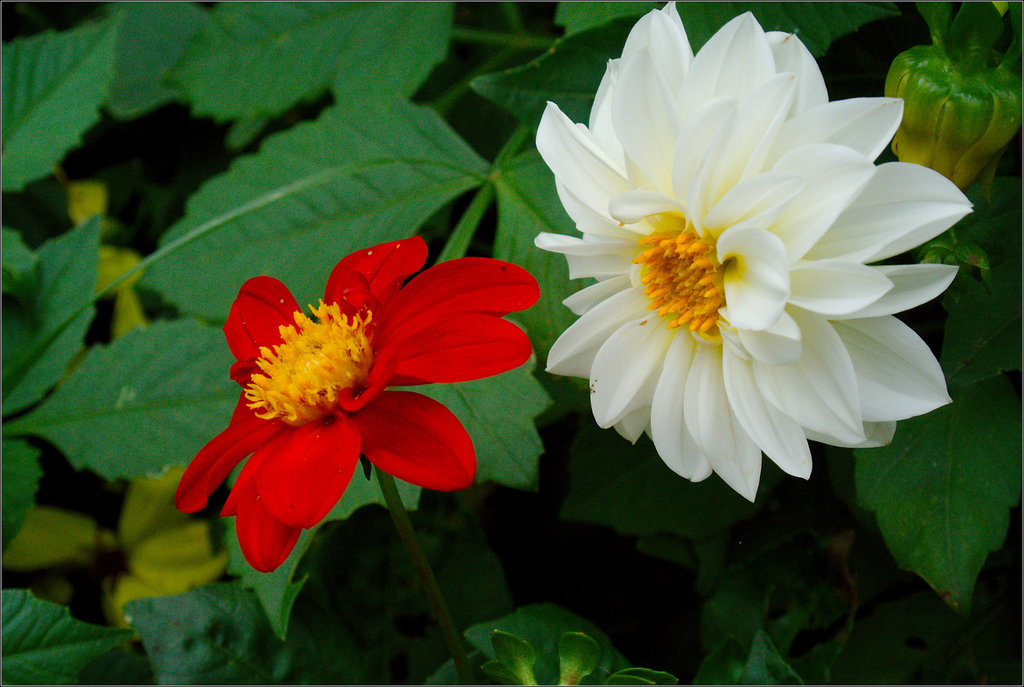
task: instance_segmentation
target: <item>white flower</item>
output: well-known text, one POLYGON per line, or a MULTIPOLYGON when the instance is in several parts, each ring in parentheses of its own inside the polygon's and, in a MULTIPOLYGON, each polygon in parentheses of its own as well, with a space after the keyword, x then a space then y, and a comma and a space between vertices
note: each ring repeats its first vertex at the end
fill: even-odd
POLYGON ((825 84, 812 56, 794 35, 764 31, 749 12, 729 22, 694 56, 673 4, 642 17, 629 35, 620 59, 610 61, 596 96, 588 126, 573 123, 550 102, 539 127, 536 146, 556 177, 557 193, 583 238, 542 233, 535 245, 567 256, 571 278, 594 277, 598 281, 564 301, 580 318, 552 345, 547 368, 551 373, 589 378, 593 413, 600 427, 612 427, 632 442, 646 431, 671 470, 697 481, 716 471, 734 490, 753 501, 758 487, 762 451, 788 474, 807 478, 812 470, 807 438, 842 446, 877 446, 891 441, 897 420, 922 414, 950 401, 941 369, 924 341, 892 315, 934 298, 950 284, 957 268, 940 265, 866 265, 901 253, 941 233, 970 211, 970 203, 952 183, 930 169, 905 163, 873 164, 901 122, 902 100, 878 97, 828 102, 825 84))

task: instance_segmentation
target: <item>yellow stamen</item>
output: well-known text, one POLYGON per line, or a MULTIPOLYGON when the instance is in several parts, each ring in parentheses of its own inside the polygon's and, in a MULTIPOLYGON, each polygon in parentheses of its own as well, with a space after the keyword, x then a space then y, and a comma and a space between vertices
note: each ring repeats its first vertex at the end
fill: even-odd
POLYGON ((642 238, 639 242, 645 249, 633 259, 634 263, 642 265, 641 282, 645 287, 645 294, 651 301, 647 309, 657 310, 659 316, 670 318, 665 325, 670 329, 686 325, 689 331, 697 333, 707 340, 720 341, 717 323, 719 309, 725 305, 721 266, 715 257, 714 243, 699 237, 688 223, 678 217, 652 218, 656 226, 666 228, 642 238))
POLYGON ((341 391, 359 384, 366 378, 373 359, 367 327, 372 318, 372 312, 350 317, 342 314, 338 304, 326 304, 321 300, 319 306, 311 309, 316 321, 297 311, 294 315, 295 325, 282 325, 279 329, 283 342, 272 350, 262 346, 257 364, 262 372, 253 374, 244 392, 248 405, 258 417, 266 419, 278 418, 291 426, 299 426, 330 414, 336 406, 341 391))

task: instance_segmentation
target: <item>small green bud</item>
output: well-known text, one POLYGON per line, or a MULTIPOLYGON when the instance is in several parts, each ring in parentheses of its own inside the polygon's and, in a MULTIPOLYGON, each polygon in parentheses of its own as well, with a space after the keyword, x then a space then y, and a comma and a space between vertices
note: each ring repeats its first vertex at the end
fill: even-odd
POLYGON ((942 173, 964 191, 979 178, 986 194, 1002 152, 1021 126, 1022 90, 1018 64, 993 50, 1004 24, 992 3, 965 3, 950 24, 948 13, 927 12, 934 43, 930 46, 916 46, 898 55, 890 67, 884 88, 885 96, 902 98, 905 106, 903 120, 892 142, 893 151, 901 161, 924 165, 942 173))

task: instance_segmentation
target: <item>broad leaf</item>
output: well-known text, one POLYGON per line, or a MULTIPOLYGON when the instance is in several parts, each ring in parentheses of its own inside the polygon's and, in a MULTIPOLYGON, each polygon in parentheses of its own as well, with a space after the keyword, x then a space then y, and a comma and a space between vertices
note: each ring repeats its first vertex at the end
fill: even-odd
POLYGON ((804 684, 802 680, 779 653, 769 637, 764 631, 757 631, 740 680, 745 684, 804 684))
POLYGON ((539 359, 545 361, 551 345, 564 330, 574 322, 576 316, 561 302, 586 284, 569 279, 565 256, 541 250, 534 245, 534 238, 543 231, 577 236, 573 223, 566 213, 556 193, 553 175, 536 152, 530 152, 515 159, 499 172, 496 180, 499 214, 493 257, 516 263, 529 271, 540 284, 541 296, 536 305, 516 316, 527 328, 539 359))
POLYGON ((190 40, 206 19, 206 13, 199 5, 189 2, 128 2, 114 5, 121 18, 121 27, 117 39, 114 71, 106 106, 113 115, 122 119, 136 118, 176 98, 177 94, 164 81, 164 77, 186 48, 190 40))
POLYGON ((90 301, 97 276, 100 224, 99 218, 95 217, 79 227, 45 243, 38 250, 33 302, 24 319, 23 339, 14 345, 9 344, 5 331, 3 375, 3 411, 4 415, 24 409, 36 401, 60 379, 69 363, 82 345, 82 340, 94 314, 90 301))
MULTIPOLYGON (((625 40, 637 17, 649 8, 645 3, 638 3, 633 13, 621 6, 593 9, 582 4, 578 7, 560 11, 561 20, 573 29, 572 34, 555 43, 551 49, 527 65, 475 78, 472 83, 473 89, 518 117, 523 122, 536 127, 547 101, 553 101, 574 122, 587 122, 594 95, 610 59, 619 58, 625 40), (599 12, 601 16, 590 20, 591 12, 599 12)), ((692 47, 695 52, 726 22, 747 11, 751 11, 766 31, 778 30, 795 33, 815 56, 823 55, 832 41, 855 30, 870 21, 899 13, 892 3, 797 3, 681 2, 676 5, 692 47)))
POLYGON ((519 368, 493 377, 468 382, 409 387, 408 390, 426 395, 442 403, 458 417, 472 438, 477 458, 476 482, 490 480, 500 485, 524 489, 537 490, 538 462, 544 447, 534 425, 534 418, 546 409, 551 400, 531 372, 532 362, 519 368))
POLYGON ((164 249, 194 230, 206 232, 193 242, 152 265, 142 281, 185 310, 213 320, 223 320, 243 281, 261 273, 282 279, 301 303, 314 302, 322 293, 327 276, 338 260, 357 249, 410 235, 431 214, 456 195, 480 183, 487 166, 434 112, 396 100, 384 111, 370 113, 363 109, 331 108, 318 119, 267 139, 257 154, 238 159, 229 171, 209 182, 189 200, 186 216, 162 238, 164 249))
POLYGON ((66 382, 34 412, 7 425, 8 432, 41 435, 59 447, 74 467, 88 468, 109 479, 161 473, 166 466, 186 464, 203 445, 226 427, 240 390, 227 376, 232 359, 220 331, 186 319, 173 322, 158 322, 144 330, 136 329, 107 346, 96 346, 66 382))
POLYGON ((69 31, 56 33, 49 31, 27 38, 18 38, 2 46, 2 187, 4 191, 20 191, 27 183, 48 175, 67 152, 76 147, 82 135, 99 117, 98 109, 105 98, 113 69, 117 21, 106 21, 84 25, 69 31))
POLYGON ((244 2, 218 4, 174 69, 173 79, 179 83, 198 114, 209 115, 219 120, 277 115, 298 102, 316 98, 330 87, 338 102, 366 105, 366 101, 383 101, 394 95, 411 95, 436 63, 445 57, 452 8, 446 3, 391 3, 244 2))
POLYGON ((67 608, 35 598, 28 590, 6 589, 2 593, 2 633, 3 677, 6 684, 71 684, 76 682, 80 670, 94 659, 130 639, 130 631, 92 625, 72 618, 67 608))
POLYGON ((653 10, 663 7, 663 3, 653 2, 624 2, 609 1, 605 2, 559 2, 555 16, 555 24, 564 27, 567 35, 586 30, 620 17, 628 17, 637 18, 653 10))
POLYGON ((362 681, 346 631, 328 616, 321 619, 321 627, 307 627, 286 645, 275 637, 254 594, 236 584, 218 584, 197 589, 182 595, 147 599, 131 602, 125 608, 126 617, 137 631, 150 658, 157 682, 165 684, 349 683, 362 681))
POLYGON ((716 476, 696 484, 675 474, 659 458, 652 444, 644 437, 633 446, 610 430, 603 430, 588 422, 578 433, 570 454, 570 486, 560 514, 564 519, 607 525, 624 535, 641 535, 659 532, 673 532, 692 539, 706 539, 753 515, 765 501, 763 497, 774 485, 776 471, 766 471, 759 490, 761 497, 755 505, 735 493, 716 476))
POLYGON ((17 534, 28 511, 34 503, 35 496, 42 473, 38 460, 40 453, 38 449, 24 441, 4 439, 2 443, 3 458, 2 463, 2 538, 4 551, 17 534))
POLYGON ((969 610, 974 582, 989 552, 1002 547, 1009 523, 1009 509, 1019 502, 1021 474, 1021 416, 1018 395, 1006 378, 998 377, 971 385, 953 394, 953 403, 926 415, 901 422, 892 444, 884 448, 855 450, 857 501, 864 507, 875 512, 886 543, 899 565, 922 576, 954 610, 969 610))
POLYGON ((34 270, 37 260, 35 252, 28 248, 17 231, 4 226, 2 230, 2 293, 10 294, 22 302, 29 302, 33 291, 34 270))

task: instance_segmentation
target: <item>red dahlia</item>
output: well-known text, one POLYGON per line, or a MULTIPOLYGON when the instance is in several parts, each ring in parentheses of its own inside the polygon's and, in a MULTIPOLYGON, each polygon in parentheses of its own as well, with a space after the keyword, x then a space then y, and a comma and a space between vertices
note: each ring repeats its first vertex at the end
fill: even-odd
POLYGON ((345 491, 361 454, 379 469, 414 485, 444 491, 466 488, 473 482, 477 462, 471 439, 459 420, 443 405, 423 395, 386 387, 473 380, 521 366, 532 353, 526 333, 501 316, 530 307, 540 297, 537 283, 525 270, 512 264, 488 258, 462 258, 435 265, 403 285, 404 280, 423 266, 428 252, 421 237, 413 237, 352 253, 336 265, 327 282, 324 297, 307 317, 283 283, 270 277, 255 277, 242 285, 223 330, 236 361, 229 374, 244 389, 228 426, 198 453, 186 470, 175 496, 178 509, 192 513, 205 507, 209 496, 240 462, 250 454, 220 514, 236 517, 237 536, 246 559, 256 570, 272 571, 288 557, 302 529, 313 527, 327 515, 345 491))

